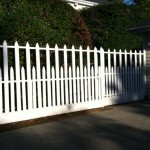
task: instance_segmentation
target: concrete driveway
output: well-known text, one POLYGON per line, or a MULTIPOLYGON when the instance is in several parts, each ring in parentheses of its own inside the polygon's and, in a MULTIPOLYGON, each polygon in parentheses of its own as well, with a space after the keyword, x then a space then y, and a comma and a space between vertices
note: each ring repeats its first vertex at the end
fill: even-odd
POLYGON ((86 115, 77 116, 75 117, 62 119, 56 122, 51 122, 43 124, 32 126, 11 131, 4 132, 0 133, 0 150, 150 150, 150 101, 141 101, 137 102, 120 105, 112 106, 109 107, 110 109, 100 112, 93 113, 86 115))

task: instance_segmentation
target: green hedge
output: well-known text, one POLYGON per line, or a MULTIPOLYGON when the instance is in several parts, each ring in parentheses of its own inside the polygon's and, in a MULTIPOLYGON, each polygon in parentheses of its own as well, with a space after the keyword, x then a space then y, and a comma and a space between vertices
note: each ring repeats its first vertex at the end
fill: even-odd
POLYGON ((74 44, 75 46, 84 45, 82 46, 91 45, 90 36, 89 32, 86 26, 80 16, 79 13, 75 11, 72 7, 65 2, 60 0, 0 0, 0 42, 6 40, 12 44, 17 40, 20 44, 24 44, 28 41, 34 46, 37 41, 41 45, 48 43, 53 46, 57 44, 61 46, 65 44, 70 45, 74 44))
POLYGON ((123 49, 128 49, 126 50, 133 49, 137 49, 141 48, 141 37, 130 33, 127 30, 140 22, 141 22, 150 18, 150 7, 147 5, 139 6, 141 5, 127 5, 119 3, 118 4, 114 3, 116 4, 99 5, 99 6, 92 7, 88 9, 81 11, 81 14, 89 29, 91 33, 92 37, 93 45, 94 45, 99 48, 101 46, 106 49, 110 48, 111 49, 118 49, 116 50, 123 49))
MULTIPOLYGON (((25 45, 28 41, 32 47, 38 42, 40 46, 44 46, 45 47, 48 42, 50 47, 54 47, 57 43, 59 47, 63 47, 65 43, 69 48, 73 45, 77 47, 81 46, 85 47, 89 45, 91 47, 91 37, 87 27, 84 22, 79 13, 70 6, 70 5, 63 1, 59 0, 0 0, 0 43, 2 44, 5 39, 8 44, 14 44, 16 40, 21 45, 25 45)), ((14 57, 13 59, 14 53, 9 52, 9 65, 14 65, 14 57)), ((21 65, 25 65, 25 52, 20 52, 21 65)), ((45 54, 41 54, 42 64, 45 65, 45 54)), ((32 53, 32 64, 36 63, 35 62, 34 58, 36 54, 32 53)), ((2 63, 2 52, 1 50, 0 58, 2 63)), ((51 58, 53 61, 54 56, 51 54, 51 58)))

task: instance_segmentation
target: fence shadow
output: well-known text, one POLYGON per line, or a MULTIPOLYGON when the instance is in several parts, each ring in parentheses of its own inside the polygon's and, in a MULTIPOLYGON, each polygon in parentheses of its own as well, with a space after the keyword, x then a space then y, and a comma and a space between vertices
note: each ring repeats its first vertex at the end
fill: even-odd
MULTIPOLYGON (((45 124, 27 128, 10 132, 7 132, 0 134, 0 150, 11 149, 9 150, 16 149, 38 149, 36 150, 44 149, 59 150, 57 149, 66 150, 70 150, 83 149, 87 150, 110 149, 122 150, 131 149, 142 150, 140 149, 146 150, 150 148, 150 132, 148 126, 148 119, 141 118, 143 122, 142 124, 139 120, 140 125, 147 124, 147 129, 139 125, 133 126, 134 121, 129 120, 131 119, 136 119, 137 118, 131 117, 133 112, 128 111, 131 113, 130 119, 126 115, 127 119, 125 121, 124 115, 121 110, 118 118, 118 114, 114 114, 110 109, 110 111, 106 111, 99 114, 92 114, 92 115, 76 117, 71 119, 67 119, 53 123, 45 124), (19 140, 19 145, 18 143, 19 140)), ((138 112, 138 108, 136 108, 138 112)))

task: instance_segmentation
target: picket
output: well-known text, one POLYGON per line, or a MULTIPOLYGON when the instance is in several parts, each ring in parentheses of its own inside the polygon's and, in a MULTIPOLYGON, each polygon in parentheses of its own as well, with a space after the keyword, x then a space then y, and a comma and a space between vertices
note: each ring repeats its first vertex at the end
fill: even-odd
MULTIPOLYGON (((34 66, 32 69, 32 84, 33 98, 33 109, 36 109, 37 107, 37 93, 36 80, 36 71, 34 66)), ((25 104, 25 101, 24 102, 25 104)))
POLYGON ((85 65, 84 67, 84 91, 85 97, 84 102, 87 102, 87 94, 88 96, 87 91, 88 93, 87 89, 88 91, 87 80, 87 69, 85 65))
POLYGON ((14 81, 14 71, 12 67, 10 69, 10 79, 11 83, 10 88, 10 92, 11 98, 10 96, 11 101, 10 99, 11 108, 11 112, 14 112, 15 110, 15 96, 14 83, 15 79, 14 81))
MULTIPOLYGON (((25 75, 25 70, 23 66, 21 69, 21 84, 22 98, 22 110, 26 110, 26 104, 27 106, 26 101, 26 88, 25 75)), ((33 91, 34 93, 34 90, 33 91)), ((34 99, 35 99, 35 98, 34 97, 34 99)))
POLYGON ((101 75, 101 67, 99 65, 98 70, 98 99, 99 101, 102 97, 102 86, 101 88, 102 79, 100 75, 101 75))
POLYGON ((55 70, 53 66, 52 68, 52 106, 56 106, 57 104, 56 97, 55 84, 55 70))
POLYGON ((50 77, 51 79, 50 72, 50 65, 51 67, 50 60, 50 55, 49 46, 47 43, 46 48, 46 64, 47 78, 47 104, 49 108, 51 105, 51 84, 50 77))
POLYGON ((18 44, 19 43, 15 42, 15 67, 16 81, 17 81, 16 84, 16 91, 17 95, 16 93, 17 106, 17 110, 20 111, 21 111, 21 103, 20 98, 21 100, 21 96, 20 93, 21 95, 20 90, 20 71, 19 56, 19 51, 18 44))
POLYGON ((46 78, 45 67, 43 67, 42 70, 42 92, 43 96, 42 94, 43 100, 42 104, 43 108, 46 108, 47 104, 46 99, 46 80, 45 76, 46 78))
POLYGON ((80 102, 84 101, 84 93, 83 80, 83 53, 82 48, 80 45, 79 51, 80 55, 79 53, 80 57, 80 75, 81 81, 80 79, 81 83, 80 81, 81 85, 81 97, 80 102))
POLYGON ((64 65, 65 79, 65 103, 66 105, 69 104, 68 93, 68 72, 67 59, 68 59, 67 54, 67 48, 65 44, 64 47, 64 65))
POLYGON ((61 105, 65 105, 64 96, 64 73, 62 65, 60 69, 61 79, 61 105))
POLYGON ((116 86, 116 79, 117 81, 116 76, 117 78, 116 73, 116 64, 117 66, 116 60, 117 62, 116 54, 116 50, 114 48, 114 52, 112 53, 114 53, 113 57, 114 59, 114 63, 113 61, 114 65, 113 63, 114 67, 114 86, 113 87, 114 91, 113 89, 114 93, 113 91, 114 97, 116 95, 116 91, 115 88, 116 90, 115 84, 116 86))
POLYGON ((108 93, 109 88, 108 77, 108 68, 106 66, 105 71, 105 88, 106 86, 105 93, 105 94, 107 98, 109 94, 108 93))
POLYGON ((41 71, 40 56, 40 52, 39 45, 37 42, 36 47, 36 69, 37 73, 36 71, 37 79, 37 86, 38 84, 37 89, 38 93, 37 91, 38 95, 38 108, 42 108, 42 103, 41 88, 41 71))
POLYGON ((80 78, 79 73, 80 75, 79 70, 79 68, 78 65, 76 71, 77 69, 77 101, 75 102, 79 103, 80 101, 80 78))
POLYGON ((70 66, 69 67, 69 100, 70 104, 73 104, 72 97, 72 70, 70 66))
POLYGON ((101 72, 100 70, 101 74, 100 77, 101 75, 101 86, 102 84, 101 89, 102 89, 101 92, 102 93, 101 96, 101 100, 105 95, 106 94, 105 91, 106 87, 105 80, 105 62, 104 49, 102 48, 100 48, 100 58, 101 72))
POLYGON ((6 41, 4 41, 3 46, 3 62, 4 68, 3 66, 4 70, 4 109, 5 113, 8 113, 9 111, 9 105, 10 107, 9 102, 9 93, 8 78, 8 50, 6 41))
POLYGON ((20 121, 24 120, 24 116, 28 116, 25 119, 29 119, 43 116, 43 114, 35 113, 37 111, 42 112, 46 115, 52 115, 69 112, 82 110, 87 108, 88 109, 95 108, 94 103, 99 102, 98 107, 107 105, 117 103, 116 99, 120 100, 126 98, 132 100, 132 97, 138 99, 144 98, 145 94, 145 51, 133 52, 111 50, 105 51, 103 48, 91 50, 88 46, 86 50, 81 47, 77 50, 74 46, 70 49, 65 46, 59 49, 57 45, 53 48, 50 48, 48 43, 45 48, 40 47, 37 42, 36 47, 31 47, 28 42, 25 46, 19 46, 17 42, 12 46, 7 45, 5 40, 2 46, 3 52, 3 62, 2 71, 0 68, 0 113, 5 115, 6 121, 8 114, 15 113, 20 116, 20 121), (14 49, 14 60, 15 64, 14 67, 8 67, 9 57, 9 49, 14 49), (20 65, 20 58, 22 48, 25 52, 26 67, 20 65), (41 61, 45 56, 45 65, 43 65, 41 61), (33 60, 33 50, 36 57, 33 60), (62 60, 64 60, 63 63, 59 59, 63 56, 62 60), (41 51, 45 51, 45 55, 43 55, 41 51), (33 65, 33 61, 35 61, 36 65, 33 65), (34 112, 30 117, 30 112, 34 112), (71 65, 67 63, 71 61, 71 65), (24 112, 23 116, 20 115, 24 112), (56 64, 53 67, 52 64, 56 64), (50 59, 54 56, 52 60, 50 59))
POLYGON ((94 69, 92 65, 91 70, 91 84, 92 90, 91 88, 92 92, 92 101, 96 100, 95 99, 94 90, 95 92, 94 87, 94 69))
POLYGON ((31 75, 31 67, 30 52, 30 47, 29 43, 26 43, 26 74, 27 72, 26 77, 28 82, 27 83, 27 109, 31 110, 32 108, 32 90, 31 75))
POLYGON ((87 49, 87 63, 88 77, 88 101, 92 100, 91 99, 91 85, 90 76, 91 76, 90 73, 90 69, 91 71, 90 66, 90 50, 88 46, 87 49))
POLYGON ((72 46, 72 67, 73 81, 73 103, 77 102, 76 101, 76 78, 75 80, 76 76, 76 69, 75 65, 76 67, 75 56, 75 48, 76 47, 72 46))
POLYGON ((0 114, 2 114, 3 110, 3 101, 2 88, 2 72, 0 67, 0 114))
POLYGON ((59 56, 58 47, 59 46, 55 45, 55 64, 56 78, 56 87, 57 97, 56 95, 57 99, 57 104, 59 107, 60 103, 60 90, 59 77, 59 56))

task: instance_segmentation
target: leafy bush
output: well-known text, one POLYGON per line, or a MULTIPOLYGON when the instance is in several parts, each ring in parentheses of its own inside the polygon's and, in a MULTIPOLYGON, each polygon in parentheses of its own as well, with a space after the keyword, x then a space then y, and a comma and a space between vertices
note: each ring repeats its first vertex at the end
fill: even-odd
POLYGON ((145 5, 141 6, 137 5, 127 5, 119 3, 114 3, 116 4, 111 4, 95 6, 81 12, 81 15, 89 28, 92 36, 93 45, 94 45, 98 48, 102 46, 106 49, 110 48, 111 49, 118 49, 116 50, 123 49, 128 49, 126 50, 132 49, 141 48, 141 37, 132 34, 126 31, 131 27, 142 21, 146 20, 150 18, 150 10, 146 8, 150 8, 149 6, 145 7, 145 5), (140 9, 140 14, 139 12, 140 9))
POLYGON ((80 16, 78 12, 77 12, 69 5, 63 1, 59 0, 4 0, 0 0, 0 42, 6 40, 13 45, 16 40, 22 44, 26 43, 27 41, 34 45, 37 41, 41 45, 48 43, 53 46, 57 44, 61 46, 65 44, 69 45, 73 44, 77 46, 81 45, 85 46, 91 44, 90 35, 86 26, 80 16))
MULTIPOLYGON (((5 40, 10 44, 14 44, 15 41, 18 41, 19 45, 25 45, 28 41, 32 47, 38 42, 40 46, 45 46, 47 42, 52 48, 56 43, 61 48, 65 43, 69 48, 73 45, 78 46, 82 45, 84 47, 91 45, 91 38, 88 29, 83 20, 80 16, 80 14, 69 5, 65 2, 60 0, 0 0, 0 44, 5 40)), ((25 63, 24 52, 20 53, 21 64, 23 65, 25 63)), ((10 56, 10 65, 13 65, 13 52, 10 56)), ((43 61, 45 58, 43 54, 43 61)), ((32 56, 34 59, 34 54, 32 56)), ((52 56, 52 60, 53 58, 55 56, 52 56)))

